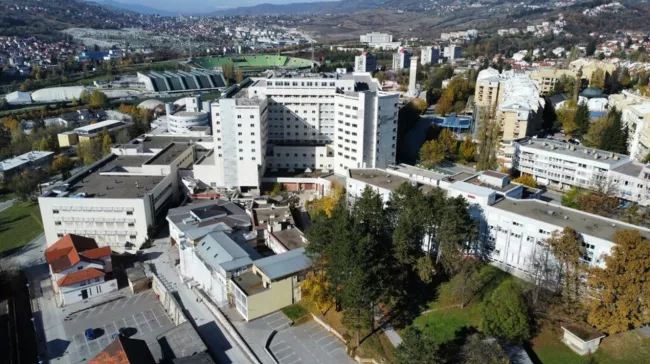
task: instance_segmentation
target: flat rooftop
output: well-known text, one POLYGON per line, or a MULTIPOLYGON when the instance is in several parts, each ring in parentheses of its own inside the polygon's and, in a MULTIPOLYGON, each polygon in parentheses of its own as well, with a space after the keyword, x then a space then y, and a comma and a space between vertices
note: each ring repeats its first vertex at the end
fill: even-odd
POLYGON ((304 235, 301 231, 295 228, 287 229, 274 232, 271 233, 284 247, 290 250, 301 248, 305 248, 307 245, 303 240, 304 235))
POLYGON ((108 120, 92 124, 81 127, 75 128, 74 131, 80 134, 93 134, 101 131, 105 128, 110 130, 117 127, 129 124, 129 123, 123 121, 115 120, 108 120))
POLYGON ((151 165, 168 165, 172 162, 183 153, 193 146, 188 143, 182 143, 174 142, 169 145, 161 152, 148 161, 146 164, 151 165))
POLYGON ((312 264, 311 259, 305 255, 305 248, 299 248, 283 253, 263 258, 255 261, 254 265, 260 270, 272 281, 282 279, 310 268, 312 264))
POLYGON ((451 182, 460 181, 465 181, 472 177, 476 175, 476 173, 464 172, 460 172, 454 175, 448 176, 448 180, 451 182))
POLYGON ((394 190, 395 189, 404 183, 411 183, 409 179, 394 175, 378 169, 349 169, 349 176, 354 179, 370 184, 374 186, 390 190, 394 190))
POLYGON ((645 238, 650 239, 650 230, 616 220, 601 217, 566 208, 536 200, 516 200, 503 198, 490 207, 518 214, 533 219, 561 227, 569 226, 581 233, 609 240, 612 240, 617 230, 622 229, 629 229, 638 230, 645 238))
POLYGON ((292 172, 288 169, 279 169, 276 171, 269 171, 268 169, 263 178, 318 178, 332 175, 334 173, 330 171, 324 172, 323 170, 315 169, 309 172, 297 170, 292 172))
POLYGON ((6 159, 0 162, 0 172, 7 171, 12 169, 34 161, 38 161, 54 154, 53 152, 45 151, 32 151, 13 158, 6 159))
POLYGON ((448 174, 416 167, 402 163, 397 165, 387 167, 387 170, 394 171, 411 175, 416 175, 435 180, 440 180, 451 175, 448 174))
POLYGON ((626 155, 590 148, 580 146, 555 140, 545 139, 538 139, 528 138, 530 139, 516 141, 523 148, 543 151, 560 154, 564 156, 569 156, 575 158, 596 160, 601 163, 611 164, 609 165, 618 164, 625 161, 630 161, 630 157, 626 155), (595 159, 597 154, 598 159, 595 159))
POLYGON ((119 175, 121 176, 107 175, 101 175, 102 172, 125 172, 125 167, 139 167, 150 157, 140 156, 115 156, 113 155, 96 169, 92 168, 66 181, 70 186, 66 190, 70 193, 65 197, 106 198, 140 198, 152 191, 166 176, 119 175))
POLYGON ((268 290, 268 288, 263 287, 263 283, 262 278, 250 271, 244 273, 232 278, 232 281, 248 296, 249 296, 268 290))
MULTIPOLYGON (((478 186, 494 190, 495 192, 505 193, 514 189, 521 186, 517 184, 509 183, 502 187, 500 186, 496 186, 491 184, 485 183, 480 179, 480 175, 476 175, 471 178, 464 181, 466 183, 472 184, 478 186)), ((492 176, 490 177, 503 178, 496 176, 492 176)), ((482 173, 487 175, 486 171, 482 173)), ((499 172, 494 172, 497 173, 499 172)))
POLYGON ((142 136, 135 139, 125 144, 119 146, 129 148, 135 146, 142 146, 146 149, 161 149, 167 146, 172 143, 185 143, 208 142, 212 142, 214 138, 210 137, 201 137, 179 136, 164 136, 162 135, 158 136, 145 135, 147 136, 142 136))

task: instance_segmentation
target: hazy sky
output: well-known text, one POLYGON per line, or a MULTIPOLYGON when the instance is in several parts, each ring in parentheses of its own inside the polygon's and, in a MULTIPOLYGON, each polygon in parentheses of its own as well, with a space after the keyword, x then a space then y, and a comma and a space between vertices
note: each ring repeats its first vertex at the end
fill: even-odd
POLYGON ((216 10, 221 9, 255 5, 263 3, 281 4, 303 2, 307 2, 324 1, 322 0, 113 0, 118 2, 132 4, 138 4, 158 9, 172 11, 182 10, 186 12, 193 7, 199 10, 211 9, 216 10))

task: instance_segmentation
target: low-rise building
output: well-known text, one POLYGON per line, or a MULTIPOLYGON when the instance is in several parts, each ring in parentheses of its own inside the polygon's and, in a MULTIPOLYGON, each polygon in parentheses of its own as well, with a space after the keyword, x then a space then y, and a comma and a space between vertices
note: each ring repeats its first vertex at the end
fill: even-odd
POLYGON ((553 68, 539 68, 531 73, 531 79, 538 83, 539 90, 542 95, 546 95, 554 90, 555 85, 560 78, 564 76, 573 78, 577 78, 577 72, 574 70, 561 69, 553 68))
POLYGON ((45 250, 45 259, 49 266, 52 282, 52 286, 58 298, 58 302, 61 306, 71 304, 118 290, 117 281, 112 278, 112 263, 110 247, 99 247, 94 239, 72 234, 67 234, 45 250))
POLYGON ((110 246, 112 250, 120 252, 137 250, 148 238, 157 218, 179 202, 181 195, 179 172, 192 166, 200 148, 199 141, 181 138, 154 138, 144 137, 123 145, 118 145, 112 149, 112 153, 63 182, 56 185, 39 197, 39 202, 46 240, 48 247, 66 234, 76 234, 93 238, 102 246, 110 246))
POLYGON ((30 152, 11 158, 0 161, 0 182, 4 180, 7 181, 14 175, 21 172, 26 169, 37 169, 50 164, 54 157, 54 153, 47 151, 30 151, 30 152))
POLYGON ((99 135, 105 130, 111 135, 115 135, 119 131, 129 127, 133 125, 133 123, 119 120, 106 120, 104 121, 79 127, 71 131, 68 131, 58 134, 59 147, 68 147, 79 142, 87 142, 99 135))

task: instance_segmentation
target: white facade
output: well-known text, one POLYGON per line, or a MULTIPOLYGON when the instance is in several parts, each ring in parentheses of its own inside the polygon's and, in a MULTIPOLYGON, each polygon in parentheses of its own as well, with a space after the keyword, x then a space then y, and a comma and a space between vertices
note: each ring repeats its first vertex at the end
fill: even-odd
POLYGON ((195 177, 207 184, 220 188, 258 188, 265 171, 283 169, 291 171, 321 169, 344 175, 347 168, 371 167, 384 167, 395 162, 397 127, 398 101, 399 95, 381 92, 379 83, 367 73, 356 73, 327 77, 308 77, 255 79, 252 84, 239 90, 229 97, 224 97, 212 105, 213 130, 215 146, 213 168, 210 163, 201 163, 195 166, 195 177), (368 90, 355 93, 355 87, 362 82, 368 86, 368 90))
POLYGON ((394 53, 393 56, 393 69, 396 70, 407 69, 410 67, 411 61, 412 53, 405 49, 401 49, 394 53))
POLYGON ((451 44, 453 45, 446 46, 444 49, 444 57, 449 60, 454 60, 459 59, 462 57, 461 48, 460 46, 451 44))
POLYGON ((174 113, 170 112, 170 108, 167 108, 168 112, 166 117, 168 130, 172 133, 182 134, 191 132, 192 128, 202 126, 206 126, 210 124, 210 112, 202 109, 202 104, 200 95, 195 97, 188 97, 183 100, 183 104, 185 104, 185 110, 174 113))
POLYGON ((389 43, 393 42, 393 36, 389 34, 376 32, 371 32, 360 36, 360 43, 364 43, 370 45, 368 46, 373 46, 384 43, 389 43))
POLYGON ((629 131, 628 150, 631 157, 637 161, 643 161, 650 154, 650 102, 627 107, 622 110, 622 120, 627 126, 629 131))
POLYGON ((433 46, 423 47, 421 51, 421 56, 420 61, 421 65, 434 64, 439 63, 440 55, 440 49, 438 45, 433 46))
POLYGON ((137 250, 148 238, 148 230, 155 222, 156 216, 167 207, 176 202, 180 196, 178 170, 191 166, 194 162, 194 146, 189 144, 172 143, 161 149, 142 148, 148 143, 137 144, 138 148, 125 148, 132 145, 122 146, 113 149, 113 153, 39 197, 39 203, 47 245, 50 246, 66 234, 75 234, 95 239, 99 246, 109 246, 114 251, 120 252, 137 250))
POLYGON ((364 52, 360 55, 355 57, 355 61, 354 72, 373 72, 377 70, 377 63, 376 56, 364 52))
POLYGON ((114 279, 106 281, 103 276, 94 279, 88 280, 71 285, 62 287, 59 290, 59 295, 62 305, 67 305, 80 302, 85 299, 92 298, 105 294, 117 291, 118 287, 117 280, 114 279))

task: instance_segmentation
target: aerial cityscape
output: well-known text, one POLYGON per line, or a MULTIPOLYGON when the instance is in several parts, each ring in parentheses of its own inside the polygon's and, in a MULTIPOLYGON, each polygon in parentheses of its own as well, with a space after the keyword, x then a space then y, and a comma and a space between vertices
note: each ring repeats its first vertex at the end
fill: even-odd
POLYGON ((226 1, 192 0, 0 0, 0 350, 3 363, 118 364, 340 364, 574 364, 647 363, 650 356, 650 5, 647 1, 573 0, 328 0, 226 1))

